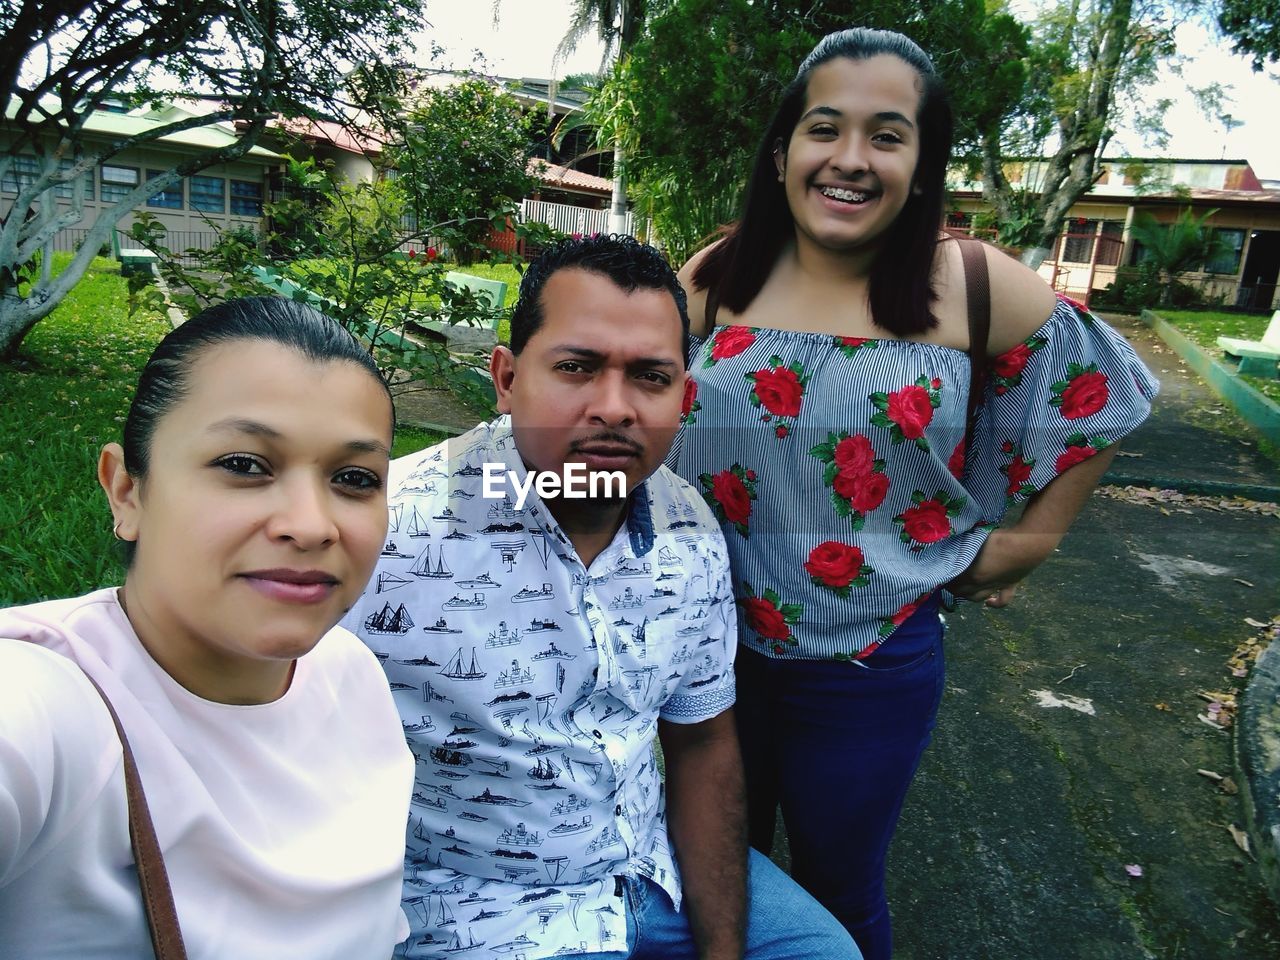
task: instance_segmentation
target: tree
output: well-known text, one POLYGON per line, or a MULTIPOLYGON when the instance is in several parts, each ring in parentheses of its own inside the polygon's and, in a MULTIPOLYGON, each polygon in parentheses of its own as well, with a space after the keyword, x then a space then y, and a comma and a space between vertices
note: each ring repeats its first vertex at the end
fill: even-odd
POLYGON ((1132 227, 1132 236, 1141 246, 1141 263, 1151 265, 1157 273, 1161 286, 1160 305, 1165 306, 1172 304, 1174 287, 1178 274, 1202 268, 1231 251, 1220 236, 1205 224, 1218 212, 1215 208, 1197 218, 1189 206, 1181 210, 1177 218, 1172 223, 1160 223, 1150 213, 1142 212, 1135 217, 1132 227))
POLYGON ((408 48, 408 37, 420 26, 424 0, 107 0, 76 3, 26 0, 0 5, 0 142, 0 176, 18 180, 18 195, 0 220, 0 359, 12 356, 28 331, 54 308, 81 276, 118 221, 132 208, 197 171, 241 157, 255 144, 272 117, 349 116, 356 99, 366 104, 394 82, 393 64, 408 48), (54 277, 48 252, 56 233, 84 219, 84 175, 115 155, 185 130, 235 122, 240 133, 233 144, 195 154, 134 188, 92 219, 82 246, 62 272, 54 277), (95 141, 84 133, 89 115, 110 105, 140 106, 173 94, 175 86, 214 105, 207 113, 166 123, 112 142, 95 141), (34 157, 34 169, 15 170, 17 157, 34 157))
POLYGON ((400 138, 387 153, 409 198, 410 207, 420 223, 436 224, 434 236, 447 243, 461 264, 471 263, 493 226, 501 227, 517 211, 519 200, 528 194, 536 181, 527 173, 532 145, 532 120, 512 95, 477 77, 440 89, 426 88, 397 129, 400 138))
POLYGON ((1234 51, 1244 55, 1252 55, 1254 59, 1253 67, 1257 72, 1263 69, 1266 61, 1273 63, 1280 61, 1280 0, 1223 0, 1219 16, 1219 24, 1222 30, 1235 39, 1234 51))

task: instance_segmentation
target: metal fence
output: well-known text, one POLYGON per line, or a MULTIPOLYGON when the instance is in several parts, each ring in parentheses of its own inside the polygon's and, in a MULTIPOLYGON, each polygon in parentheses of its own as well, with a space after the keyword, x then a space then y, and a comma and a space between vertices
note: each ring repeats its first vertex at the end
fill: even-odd
MULTIPOLYGON (((520 222, 536 222, 543 223, 564 233, 586 235, 596 233, 609 233, 611 229, 610 211, 593 209, 543 201, 523 200, 520 205, 520 222)), ((635 236, 633 213, 627 212, 624 233, 635 236)))

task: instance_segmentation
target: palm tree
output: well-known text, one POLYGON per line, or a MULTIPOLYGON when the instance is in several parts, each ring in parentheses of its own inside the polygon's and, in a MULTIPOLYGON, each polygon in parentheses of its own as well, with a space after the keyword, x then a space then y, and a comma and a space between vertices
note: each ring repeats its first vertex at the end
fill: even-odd
POLYGON ((1142 245, 1142 262, 1150 263, 1158 271, 1162 287, 1161 306, 1171 305, 1176 275, 1199 269, 1230 252, 1226 242, 1205 223, 1219 211, 1211 210, 1197 218, 1192 209, 1186 206, 1172 223, 1161 223, 1148 213, 1140 213, 1134 219, 1131 236, 1142 245))

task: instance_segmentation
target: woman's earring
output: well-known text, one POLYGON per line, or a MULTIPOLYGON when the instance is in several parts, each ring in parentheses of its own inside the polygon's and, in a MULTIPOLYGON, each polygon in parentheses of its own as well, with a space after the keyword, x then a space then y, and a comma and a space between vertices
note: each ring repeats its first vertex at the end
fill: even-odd
POLYGON ((113 526, 112 531, 114 537, 118 540, 123 540, 118 531, 121 521, 116 520, 113 526))

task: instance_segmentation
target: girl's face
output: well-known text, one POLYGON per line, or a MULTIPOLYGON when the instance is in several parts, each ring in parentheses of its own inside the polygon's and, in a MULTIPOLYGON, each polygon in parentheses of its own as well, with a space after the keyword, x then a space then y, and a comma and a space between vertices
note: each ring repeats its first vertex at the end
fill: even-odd
POLYGON ((774 154, 795 223, 797 243, 834 251, 848 251, 875 244, 902 210, 911 195, 920 149, 918 122, 922 83, 915 69, 897 57, 885 54, 857 61, 839 57, 821 65, 811 72, 802 113, 784 149, 774 154))
POLYGON ((387 524, 386 485, 392 415, 384 389, 367 371, 348 361, 316 362, 268 340, 239 340, 206 349, 191 366, 187 395, 164 414, 153 433, 148 474, 140 483, 124 472, 122 450, 113 444, 103 451, 99 472, 124 538, 138 542, 124 590, 125 609, 145 646, 171 675, 195 694, 221 702, 265 702, 285 692, 293 660, 309 651, 351 606, 368 579, 384 539, 387 524))

